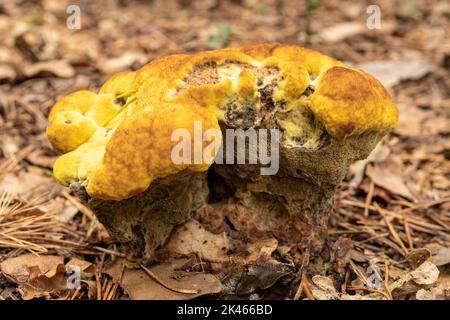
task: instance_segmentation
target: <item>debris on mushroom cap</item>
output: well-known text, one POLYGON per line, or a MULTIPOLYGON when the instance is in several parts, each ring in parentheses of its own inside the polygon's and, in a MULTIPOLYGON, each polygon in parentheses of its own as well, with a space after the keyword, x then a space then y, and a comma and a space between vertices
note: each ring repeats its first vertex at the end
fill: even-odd
POLYGON ((257 126, 270 128, 276 125, 283 130, 284 144, 317 150, 324 132, 332 139, 343 140, 350 136, 371 132, 387 133, 397 123, 397 110, 387 92, 377 80, 361 71, 346 66, 341 62, 317 52, 293 45, 256 45, 218 50, 189 55, 182 54, 163 57, 155 60, 135 72, 122 72, 109 79, 97 94, 85 90, 72 93, 60 100, 53 108, 49 117, 48 137, 54 148, 64 154, 55 163, 54 174, 58 181, 67 185, 77 182, 84 186, 89 196, 110 200, 126 199, 147 189, 153 180, 170 175, 185 169, 196 171, 206 171, 213 161, 213 155, 199 164, 174 164, 171 160, 171 151, 176 143, 170 139, 174 129, 185 129, 194 136, 194 121, 201 121, 203 130, 220 128, 219 123, 224 123, 229 127, 247 128, 257 126))

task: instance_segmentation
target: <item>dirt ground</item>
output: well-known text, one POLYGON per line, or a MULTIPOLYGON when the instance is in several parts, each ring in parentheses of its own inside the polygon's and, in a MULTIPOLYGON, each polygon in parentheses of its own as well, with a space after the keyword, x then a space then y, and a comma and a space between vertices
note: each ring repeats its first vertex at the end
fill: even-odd
MULTIPOLYGON (((123 70, 133 70, 159 56, 181 52, 194 52, 244 44, 267 43, 292 43, 315 49, 375 75, 386 87, 397 104, 400 118, 397 128, 381 142, 368 159, 352 165, 335 199, 330 221, 329 237, 335 258, 332 266, 326 266, 316 274, 304 274, 284 297, 274 288, 267 288, 244 298, 260 299, 449 299, 450 295, 450 40, 450 5, 449 1, 415 0, 395 1, 328 1, 250 0, 78 1, 81 17, 80 29, 70 29, 71 1, 44 0, 14 1, 0 1, 0 300, 45 298, 50 299, 188 299, 200 296, 186 289, 199 282, 203 296, 220 292, 216 279, 196 278, 201 272, 178 281, 163 268, 143 268, 123 274, 125 267, 109 267, 126 256, 93 215, 70 191, 57 184, 52 177, 52 165, 58 155, 51 149, 45 134, 49 110, 58 99, 73 91, 83 89, 97 90, 110 75, 123 70), (81 287, 72 289, 67 287, 70 265, 82 271, 81 287), (369 29, 371 15, 379 9, 382 28, 369 29), (147 277, 141 286, 133 286, 133 280, 141 279, 147 277)), ((200 272, 206 270, 200 254, 186 259, 199 259, 200 272)))

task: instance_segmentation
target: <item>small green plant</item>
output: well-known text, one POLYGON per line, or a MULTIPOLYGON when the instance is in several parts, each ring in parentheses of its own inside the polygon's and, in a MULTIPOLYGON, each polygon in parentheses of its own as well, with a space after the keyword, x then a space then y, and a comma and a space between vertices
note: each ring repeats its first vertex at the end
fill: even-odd
POLYGON ((307 0, 306 3, 307 3, 306 10, 307 10, 305 18, 300 24, 299 26, 300 32, 304 32, 305 36, 305 42, 307 45, 310 41, 310 37, 314 32, 311 27, 311 13, 321 5, 321 1, 319 0, 307 0))
POLYGON ((320 0, 309 0, 307 1, 308 5, 308 9, 310 10, 318 8, 320 5, 320 0))
POLYGON ((221 23, 216 25, 217 33, 209 37, 208 44, 212 47, 216 48, 220 48, 228 46, 232 35, 231 25, 225 23, 221 23))
POLYGON ((409 17, 415 19, 420 19, 422 15, 422 13, 418 7, 416 1, 417 0, 406 0, 401 14, 406 17, 409 17))

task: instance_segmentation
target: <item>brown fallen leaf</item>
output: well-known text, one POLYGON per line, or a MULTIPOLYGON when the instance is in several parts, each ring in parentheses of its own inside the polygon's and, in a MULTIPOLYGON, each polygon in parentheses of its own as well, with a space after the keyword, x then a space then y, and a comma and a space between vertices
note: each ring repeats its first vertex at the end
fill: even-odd
MULTIPOLYGON (((156 281, 141 269, 126 268, 123 273, 121 280, 120 285, 132 300, 178 300, 191 299, 206 295, 220 293, 222 289, 222 284, 214 275, 205 273, 190 272, 186 272, 179 269, 188 262, 188 259, 178 259, 148 268, 161 282, 179 290, 196 290, 196 294, 187 294, 171 290, 156 281)), ((118 259, 104 270, 112 277, 115 282, 119 281, 125 261, 121 259, 118 259)))
POLYGON ((325 41, 325 42, 332 43, 338 42, 343 40, 354 35, 365 32, 367 30, 363 23, 356 22, 345 22, 336 24, 324 29, 319 33, 319 37, 325 41))
POLYGON ((36 297, 47 296, 54 292, 68 289, 65 274, 66 271, 63 257, 55 256, 38 256, 31 254, 26 254, 20 256, 8 259, 4 261, 0 264, 1 271, 4 276, 11 281, 18 284, 23 293, 23 299, 28 300, 36 297))
POLYGON ((391 151, 389 147, 383 142, 379 142, 375 148, 366 159, 357 161, 350 166, 349 171, 352 176, 350 183, 353 187, 357 187, 362 181, 364 177, 365 170, 368 163, 375 163, 384 161, 389 155, 391 151))
POLYGON ((363 253, 358 251, 354 249, 353 249, 347 254, 349 254, 349 258, 353 260, 353 261, 360 262, 365 262, 369 261, 369 257, 363 253))
POLYGON ((437 266, 443 266, 449 264, 450 264, 450 248, 448 247, 441 247, 436 253, 432 255, 431 261, 437 266))
POLYGON ((450 289, 450 288, 446 288, 441 286, 437 286, 437 287, 430 288, 429 290, 424 289, 420 289, 416 294, 416 299, 419 300, 447 300, 450 298, 450 294, 448 293, 450 289))
POLYGON ((249 244, 248 249, 249 254, 244 259, 245 263, 250 263, 262 259, 270 259, 272 263, 276 264, 278 261, 271 259, 271 254, 277 249, 278 245, 278 241, 274 238, 268 238, 270 239, 265 239, 257 241, 253 243, 249 244))
POLYGON ((431 116, 431 112, 423 110, 413 105, 407 105, 403 103, 398 103, 397 105, 399 112, 399 121, 397 126, 394 130, 395 133, 405 136, 420 137, 423 133, 423 129, 424 121, 431 116))
POLYGON ((369 165, 367 168, 367 175, 376 185, 385 189, 389 191, 394 194, 402 196, 406 198, 414 200, 415 198, 409 190, 406 185, 403 178, 402 174, 402 170, 403 166, 400 160, 391 155, 384 161, 373 165, 369 165))
POLYGON ((431 251, 425 248, 420 248, 412 250, 406 255, 406 259, 409 260, 413 267, 416 268, 420 266, 423 263, 431 258, 431 251))
MULTIPOLYGON (((274 263, 273 259, 262 258, 245 266, 235 287, 235 294, 240 295, 247 295, 259 290, 267 289, 273 286, 280 278, 293 273, 293 268, 288 265, 280 263, 274 263)), ((228 270, 223 272, 229 272, 228 270)))
POLYGON ((94 274, 96 269, 95 265, 90 262, 76 258, 72 258, 66 265, 66 267, 72 266, 73 267, 79 268, 81 272, 81 277, 85 279, 90 279, 94 274))
POLYGON ((225 262, 229 260, 227 253, 231 246, 230 242, 225 232, 218 234, 214 234, 208 231, 196 220, 190 220, 178 228, 172 235, 166 247, 171 253, 178 255, 188 255, 194 253, 198 255, 202 259, 208 261, 221 262, 225 262))
POLYGON ((0 264, 1 273, 9 280, 19 285, 19 288, 22 292, 22 299, 27 300, 39 297, 45 297, 54 296, 61 297, 66 296, 69 291, 75 288, 70 285, 75 283, 71 277, 74 273, 80 271, 80 285, 82 281, 87 285, 88 291, 92 291, 95 286, 95 282, 90 281, 95 271, 95 267, 92 263, 79 259, 73 258, 65 265, 63 256, 44 255, 40 256, 32 254, 25 254, 20 256, 7 259, 0 264))
POLYGON ((42 75, 47 73, 62 78, 70 78, 75 75, 75 71, 73 67, 65 60, 56 60, 52 61, 39 62, 22 68, 22 72, 25 78, 30 78, 42 75))
POLYGON ((448 179, 445 175, 441 174, 436 174, 432 176, 431 180, 434 187, 438 189, 445 190, 449 190, 450 188, 450 179, 448 179))
POLYGON ((44 150, 36 149, 31 152, 31 153, 27 155, 26 160, 27 160, 33 164, 39 166, 47 168, 53 168, 53 165, 57 157, 56 155, 48 155, 44 150))
POLYGON ((129 69, 135 64, 142 65, 148 62, 148 58, 145 54, 138 52, 132 52, 128 51, 118 57, 107 59, 109 60, 100 61, 100 67, 104 72, 108 74, 129 69))
POLYGON ((61 197, 57 197, 48 201, 48 204, 43 208, 47 211, 52 211, 56 213, 56 219, 64 223, 66 223, 72 220, 75 215, 79 212, 78 208, 76 207, 71 203, 67 200, 61 197))
MULTIPOLYGON (((432 115, 427 119, 423 125, 425 133, 428 135, 446 134, 450 133, 450 122, 449 117, 443 116, 440 117, 432 115)), ((450 105, 448 102, 447 105, 450 105)))
POLYGON ((317 275, 316 275, 312 277, 313 286, 312 284, 311 289, 313 295, 315 299, 320 300, 339 300, 340 296, 333 284, 333 280, 328 277, 317 275))
POLYGON ((312 283, 311 290, 313 295, 315 299, 320 300, 384 300, 387 298, 381 293, 376 292, 364 294, 352 294, 354 295, 346 294, 341 294, 334 288, 332 278, 323 276, 317 275, 312 278, 313 285, 312 283))
POLYGON ((6 158, 13 158, 19 151, 19 147, 20 141, 19 137, 15 136, 4 135, 0 141, 0 148, 6 158))
POLYGON ((4 80, 10 81, 15 79, 16 75, 16 72, 14 68, 6 64, 0 64, 0 82, 4 80))
POLYGON ((357 67, 377 78, 386 88, 391 88, 398 84, 404 80, 416 80, 421 78, 427 74, 433 71, 433 66, 424 61, 418 60, 407 61, 401 60, 390 60, 386 61, 375 61, 359 64, 357 67))
POLYGON ((442 271, 440 276, 436 284, 432 288, 428 289, 420 289, 416 294, 416 300, 450 300, 450 269, 447 268, 442 271))
POLYGON ((29 193, 35 190, 39 187, 42 188, 50 184, 54 183, 53 179, 33 171, 23 171, 23 170, 17 173, 10 173, 5 176, 0 182, 0 191, 4 191, 9 193, 13 195, 24 195, 29 193))
POLYGON ((390 292, 391 292, 394 298, 398 298, 407 296, 413 293, 415 293, 421 289, 427 288, 427 286, 434 284, 438 279, 440 273, 438 268, 430 261, 426 261, 414 270, 404 273, 395 282, 389 285, 390 292))
POLYGON ((20 283, 28 281, 30 277, 30 267, 38 267, 42 275, 52 276, 56 273, 56 269, 59 264, 63 264, 63 257, 55 256, 38 256, 31 254, 26 254, 20 256, 8 259, 0 263, 0 267, 2 272, 4 276, 15 282, 20 283))

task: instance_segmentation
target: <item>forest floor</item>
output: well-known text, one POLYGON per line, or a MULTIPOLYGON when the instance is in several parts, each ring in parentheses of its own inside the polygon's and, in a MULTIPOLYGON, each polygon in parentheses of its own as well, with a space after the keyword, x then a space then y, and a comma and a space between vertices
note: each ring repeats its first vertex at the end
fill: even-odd
MULTIPOLYGON (((308 299, 447 299, 450 295, 450 40, 450 3, 446 1, 312 1, 252 0, 232 1, 218 0, 196 1, 81 1, 81 30, 73 30, 66 27, 68 0, 0 1, 0 299, 124 299, 140 297, 168 299, 187 299, 193 296, 179 290, 169 290, 159 283, 166 277, 163 270, 153 269, 157 282, 150 279, 140 288, 121 282, 124 271, 105 270, 107 265, 125 255, 91 212, 65 188, 56 183, 52 177, 52 165, 58 155, 52 151, 45 134, 48 113, 55 101, 70 92, 81 89, 97 90, 109 75, 122 70, 134 70, 156 57, 179 52, 193 52, 247 44, 276 42, 297 44, 314 49, 374 74, 386 87, 397 104, 400 116, 398 127, 380 143, 368 159, 353 164, 336 196, 330 220, 329 237, 339 261, 336 272, 341 276, 340 288, 326 275, 305 275, 298 288, 291 288, 292 295, 285 297, 266 292, 257 297, 308 299), (83 270, 82 286, 77 289, 67 289, 67 269, 71 265, 83 270), (366 24, 370 3, 381 7, 381 29, 369 29, 366 24), (150 297, 144 295, 148 291, 156 292, 150 297)), ((204 293, 217 293, 215 286, 202 288, 204 293)))

